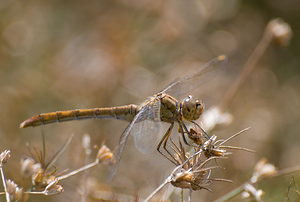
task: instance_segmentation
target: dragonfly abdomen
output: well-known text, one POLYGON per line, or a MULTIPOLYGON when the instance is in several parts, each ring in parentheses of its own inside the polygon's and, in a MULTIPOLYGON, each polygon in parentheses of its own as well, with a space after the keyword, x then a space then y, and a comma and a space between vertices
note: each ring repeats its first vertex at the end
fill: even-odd
POLYGON ((44 113, 39 115, 34 116, 26 120, 20 124, 20 128, 39 126, 40 125, 53 123, 57 122, 61 122, 75 120, 90 119, 94 118, 95 119, 117 119, 129 121, 129 122, 132 121, 138 110, 138 106, 136 105, 131 104, 131 105, 122 106, 118 107, 101 108, 85 109, 81 109, 65 111, 60 111, 48 113, 44 113))

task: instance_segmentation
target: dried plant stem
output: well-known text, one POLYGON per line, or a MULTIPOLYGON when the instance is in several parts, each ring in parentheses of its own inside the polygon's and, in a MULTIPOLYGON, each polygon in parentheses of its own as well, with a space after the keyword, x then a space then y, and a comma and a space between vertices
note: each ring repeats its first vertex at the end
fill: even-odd
MULTIPOLYGON (((247 182, 233 190, 227 194, 216 200, 213 202, 218 202, 227 201, 233 198, 243 192, 244 190, 245 185, 249 183, 247 182)), ((276 177, 277 177, 289 174, 300 171, 300 166, 294 166, 296 167, 287 168, 280 170, 275 174, 266 178, 260 178, 257 182, 257 183, 263 180, 272 179, 276 177)))
POLYGON ((238 195, 244 191, 244 187, 246 183, 242 185, 233 190, 227 194, 216 200, 213 202, 220 202, 227 201, 233 198, 238 195))
POLYGON ((2 181, 3 184, 6 197, 6 201, 9 202, 10 202, 10 197, 8 192, 7 187, 6 181, 3 169, 3 165, 1 162, 0 167, 0 169, 2 181))
POLYGON ((272 34, 269 29, 269 23, 266 27, 264 34, 262 38, 252 53, 249 57, 245 64, 242 72, 241 73, 226 93, 219 106, 220 111, 222 112, 226 110, 240 87, 251 73, 255 67, 258 61, 263 55, 270 44, 272 40, 272 34))
POLYGON ((145 202, 147 202, 159 191, 167 184, 171 181, 171 176, 169 176, 165 181, 152 192, 144 201, 145 202))
POLYGON ((42 160, 43 161, 41 161, 44 166, 45 160, 46 156, 45 158, 46 152, 46 139, 44 131, 44 130, 43 126, 41 129, 42 143, 42 147, 43 149, 42 154, 42 158, 41 156, 42 160))
POLYGON ((277 177, 289 174, 296 172, 299 172, 300 170, 300 166, 294 166, 296 167, 287 168, 280 170, 275 174, 271 177, 277 177))
POLYGON ((191 202, 192 190, 193 189, 189 189, 189 193, 187 201, 190 202, 191 202))
POLYGON ((46 192, 46 190, 42 191, 35 191, 23 192, 26 194, 41 195, 48 195, 46 192))
MULTIPOLYGON (((64 152, 67 148, 71 142, 74 135, 72 134, 67 140, 64 144, 54 155, 49 162, 50 163, 46 165, 46 169, 52 167, 57 160, 64 152)), ((44 145, 43 147, 45 147, 44 145)))
POLYGON ((85 202, 86 201, 87 191, 87 180, 89 175, 89 171, 87 170, 85 170, 82 183, 81 194, 81 202, 85 202))
MULTIPOLYGON (((83 147, 85 150, 85 164, 88 164, 90 157, 91 153, 90 142, 90 136, 88 134, 84 134, 83 138, 82 139, 82 143, 83 147)), ((85 170, 82 180, 81 195, 81 202, 85 202, 86 201, 87 191, 87 181, 89 174, 89 170, 85 170)))
POLYGON ((97 159, 96 161, 86 165, 82 167, 67 174, 62 176, 58 177, 57 178, 58 181, 62 180, 77 174, 86 170, 93 167, 97 166, 99 163, 97 159))
POLYGON ((179 201, 184 202, 183 197, 183 189, 181 189, 181 194, 180 192, 181 200, 179 201))

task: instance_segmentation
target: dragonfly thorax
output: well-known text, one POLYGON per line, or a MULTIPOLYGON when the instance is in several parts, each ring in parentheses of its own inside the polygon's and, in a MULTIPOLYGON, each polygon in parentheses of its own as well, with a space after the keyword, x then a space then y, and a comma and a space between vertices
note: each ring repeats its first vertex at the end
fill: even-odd
POLYGON ((200 116, 201 115, 204 108, 204 104, 198 99, 193 99, 191 95, 188 96, 188 97, 183 100, 181 109, 182 113, 182 115, 185 119, 190 120, 197 120, 200 116))

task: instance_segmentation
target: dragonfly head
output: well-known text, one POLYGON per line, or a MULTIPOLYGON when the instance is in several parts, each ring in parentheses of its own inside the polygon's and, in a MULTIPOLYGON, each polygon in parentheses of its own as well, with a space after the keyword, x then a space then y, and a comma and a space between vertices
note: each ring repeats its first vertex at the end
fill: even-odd
POLYGON ((188 97, 183 100, 182 105, 181 111, 182 109, 182 115, 185 119, 190 120, 197 120, 200 116, 201 115, 204 108, 204 106, 203 102, 198 99, 193 99, 191 95, 188 96, 188 97))

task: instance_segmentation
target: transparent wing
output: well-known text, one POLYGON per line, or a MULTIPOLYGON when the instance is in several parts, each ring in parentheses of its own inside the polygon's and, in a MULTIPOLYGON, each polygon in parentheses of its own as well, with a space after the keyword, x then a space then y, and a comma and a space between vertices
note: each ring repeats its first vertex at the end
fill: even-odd
MULTIPOLYGON (((123 153, 126 143, 130 133, 131 133, 133 128, 135 128, 133 132, 134 132, 134 137, 138 137, 137 144, 135 145, 139 145, 144 144, 144 141, 143 136, 149 136, 143 132, 148 130, 146 125, 149 125, 147 124, 143 124, 144 121, 160 122, 160 101, 154 98, 146 102, 141 108, 137 114, 127 127, 123 132, 120 138, 119 143, 117 150, 115 154, 115 159, 116 161, 113 169, 111 174, 109 177, 110 181, 114 175, 115 175, 118 168, 122 153, 123 153), (134 125, 139 124, 136 126, 134 125)), ((155 128, 150 128, 148 133, 151 133, 151 130, 155 128)))
POLYGON ((126 128, 121 135, 119 142, 119 146, 118 144, 117 150, 115 154, 115 159, 116 161, 111 173, 109 177, 110 182, 116 173, 118 168, 122 153, 123 153, 125 146, 126 143, 129 136, 130 132, 132 129, 132 128, 136 122, 143 113, 143 111, 142 110, 137 113, 137 114, 134 118, 126 128))
POLYGON ((215 74, 215 70, 222 66, 225 62, 226 60, 226 56, 224 55, 220 55, 202 66, 195 72, 191 74, 178 79, 173 82, 160 92, 163 92, 170 95, 175 97, 178 99, 183 98, 183 96, 187 96, 190 92, 200 86, 200 85, 213 78, 213 74, 215 74))
POLYGON ((160 100, 155 100, 151 102, 150 102, 143 108, 143 112, 140 117, 140 121, 139 119, 134 125, 132 130, 132 134, 134 138, 135 144, 139 151, 143 153, 148 153, 152 151, 155 151, 156 145, 157 147, 158 142, 162 136, 162 130, 160 118, 160 100))
POLYGON ((138 150, 143 153, 149 153, 155 151, 156 146, 158 142, 159 137, 161 137, 161 126, 160 122, 155 122, 151 120, 146 120, 135 124, 133 128, 132 133, 134 138, 135 144, 138 150))

